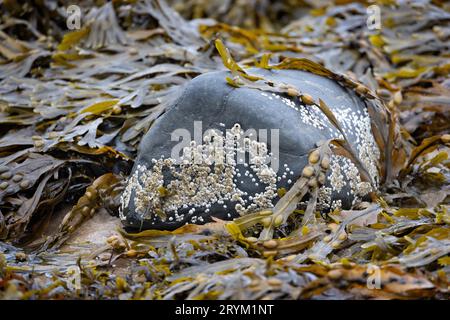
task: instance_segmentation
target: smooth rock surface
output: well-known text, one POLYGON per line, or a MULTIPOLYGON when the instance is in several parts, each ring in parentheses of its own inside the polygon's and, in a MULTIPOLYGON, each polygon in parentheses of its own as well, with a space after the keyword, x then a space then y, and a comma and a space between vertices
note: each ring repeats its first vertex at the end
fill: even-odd
MULTIPOLYGON (((303 106, 298 98, 244 87, 236 88, 226 83, 227 71, 219 71, 198 76, 187 85, 175 104, 156 120, 141 142, 139 154, 122 198, 121 217, 126 227, 140 229, 173 229, 187 223, 204 223, 210 221, 211 215, 227 221, 242 214, 272 206, 279 199, 275 191, 282 187, 288 189, 300 175, 307 161, 308 152, 317 146, 317 142, 341 136, 317 106, 303 106), (267 129, 267 139, 258 134, 259 143, 256 147, 263 148, 266 144, 272 162, 266 165, 251 165, 240 163, 221 166, 206 163, 194 165, 173 163, 173 150, 180 147, 179 128, 188 131, 194 141, 194 123, 198 125, 201 120, 201 135, 208 129, 224 131, 236 127, 230 134, 230 138, 242 138, 242 131, 250 129, 267 129), (177 140, 172 142, 173 132, 177 140), (277 162, 279 166, 270 166, 277 162)), ((371 132, 370 121, 364 102, 353 92, 326 78, 302 71, 250 69, 251 74, 260 74, 266 78, 293 85, 303 93, 311 95, 315 100, 322 99, 333 112, 340 123, 350 143, 374 180, 378 179, 377 167, 379 152, 371 132)), ((348 208, 367 194, 367 186, 361 182, 357 169, 351 161, 344 157, 332 156, 331 168, 326 185, 321 187, 319 195, 319 205, 322 210, 328 211, 341 206, 348 208)), ((197 139, 195 146, 183 150, 194 152, 201 141, 197 139)), ((215 145, 204 143, 206 149, 215 145)))

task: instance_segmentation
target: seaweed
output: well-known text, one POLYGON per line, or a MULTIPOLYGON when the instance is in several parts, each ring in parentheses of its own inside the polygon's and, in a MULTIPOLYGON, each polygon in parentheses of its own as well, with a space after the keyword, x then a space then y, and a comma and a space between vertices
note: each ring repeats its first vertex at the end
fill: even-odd
POLYGON ((449 63, 448 50, 450 19, 448 3, 423 0, 420 5, 409 5, 402 1, 376 1, 383 14, 382 28, 369 30, 365 3, 336 1, 325 6, 308 1, 184 1, 140 0, 136 1, 79 1, 81 28, 69 31, 66 22, 68 15, 64 1, 1 2, 0 29, 0 299, 445 299, 449 299, 450 209, 449 63), (316 105, 335 128, 343 133, 339 122, 324 102, 287 83, 277 83, 251 74, 250 67, 303 70, 327 77, 361 98, 367 106, 372 122, 372 130, 380 151, 380 184, 367 201, 348 210, 320 211, 316 203, 318 190, 328 169, 327 160, 333 153, 353 159, 364 181, 375 184, 345 138, 324 141, 309 153, 309 164, 289 190, 278 190, 280 200, 275 207, 227 221, 215 220, 204 225, 186 225, 174 231, 146 230, 136 234, 124 231, 118 222, 119 198, 144 134, 182 92, 189 80, 208 71, 229 69, 229 85, 286 94, 310 106, 316 105))

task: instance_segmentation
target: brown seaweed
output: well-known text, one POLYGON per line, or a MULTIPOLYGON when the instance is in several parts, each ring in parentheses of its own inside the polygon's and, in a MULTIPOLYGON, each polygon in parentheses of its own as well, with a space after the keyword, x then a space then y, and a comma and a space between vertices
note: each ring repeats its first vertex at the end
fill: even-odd
MULTIPOLYGON (((67 30, 65 7, 60 3, 52 7, 47 0, 24 4, 18 0, 0 3, 0 257, 0 299, 9 299, 321 299, 449 299, 450 210, 449 59, 450 16, 448 3, 425 0, 421 6, 411 6, 400 1, 376 2, 383 14, 382 28, 368 30, 366 5, 360 2, 346 3, 339 1, 324 7, 311 1, 184 1, 141 0, 137 1, 78 1, 82 16, 79 30, 67 30), (318 107, 339 131, 340 125, 326 105, 287 83, 274 83, 251 74, 247 69, 254 66, 269 69, 300 69, 327 77, 361 97, 369 109, 375 139, 383 155, 380 163, 381 183, 369 202, 344 211, 319 212, 316 205, 318 175, 327 171, 316 160, 311 162, 314 174, 306 170, 290 190, 278 190, 281 199, 273 209, 252 213, 231 221, 217 221, 203 225, 187 225, 174 231, 147 230, 136 234, 126 232, 116 225, 121 188, 134 160, 141 137, 181 92, 187 81, 202 73, 227 68, 232 74, 228 84, 289 94, 318 107), (374 289, 368 284, 376 273, 381 288, 374 289)), ((345 138, 326 142, 311 151, 322 160, 334 153, 356 159, 345 138)), ((369 180, 361 162, 357 169, 369 180)))

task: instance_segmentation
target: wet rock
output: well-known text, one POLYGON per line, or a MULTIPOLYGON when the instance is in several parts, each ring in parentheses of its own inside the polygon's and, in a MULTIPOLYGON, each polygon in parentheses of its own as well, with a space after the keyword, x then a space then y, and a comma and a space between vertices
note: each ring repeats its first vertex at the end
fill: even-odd
MULTIPOLYGON (((308 154, 320 141, 343 137, 317 106, 296 97, 243 87, 236 88, 226 83, 227 71, 221 71, 202 75, 192 80, 184 89, 177 101, 156 121, 142 140, 136 162, 123 195, 120 215, 126 227, 141 229, 173 229, 187 223, 204 223, 210 221, 212 216, 227 220, 257 210, 270 209, 278 200, 277 189, 282 188, 289 189, 308 163, 308 154)), ((293 85, 310 99, 322 99, 333 112, 341 125, 347 138, 374 181, 378 181, 377 165, 379 152, 371 131, 370 119, 364 102, 352 91, 329 79, 306 72, 293 70, 272 71, 252 68, 250 73, 263 75, 267 79, 293 85)), ((340 206, 347 208, 359 201, 370 191, 370 184, 362 182, 356 167, 348 158, 333 155, 328 163, 322 165, 330 169, 324 185, 320 187, 318 204, 321 210, 328 211, 340 206)))

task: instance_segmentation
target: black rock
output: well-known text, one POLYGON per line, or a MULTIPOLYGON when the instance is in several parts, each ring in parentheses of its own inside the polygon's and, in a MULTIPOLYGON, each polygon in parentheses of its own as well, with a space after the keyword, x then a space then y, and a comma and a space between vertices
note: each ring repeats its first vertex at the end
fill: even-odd
MULTIPOLYGON (((280 188, 288 189, 298 178, 307 162, 308 154, 320 142, 341 135, 317 106, 305 106, 297 98, 245 87, 236 88, 226 83, 229 72, 221 71, 201 75, 191 81, 177 100, 153 125, 143 139, 137 159, 123 196, 120 216, 127 227, 141 229, 174 229, 186 223, 203 223, 211 221, 211 216, 228 220, 250 211, 264 209, 274 205, 279 198, 276 191, 280 188), (240 148, 230 144, 224 148, 220 139, 219 130, 225 141, 231 142, 238 138, 240 148), (234 157, 225 158, 225 165, 218 164, 221 150, 230 155, 234 152, 234 157), (209 129, 216 129, 216 135, 207 135, 210 140, 202 142, 202 135, 209 129), (249 129, 256 130, 248 139, 243 139, 243 132, 249 129), (268 152, 266 157, 263 152, 266 145, 268 152), (178 156, 184 153, 184 160, 178 156)), ((250 73, 261 75, 267 79, 292 85, 317 100, 322 99, 333 112, 343 128, 347 138, 374 181, 378 180, 377 168, 379 152, 372 134, 370 120, 365 103, 352 91, 329 79, 303 71, 250 69, 250 73)), ((336 207, 347 208, 362 199, 370 189, 360 178, 356 167, 348 158, 332 156, 326 184, 319 189, 319 207, 326 212, 336 207)))

